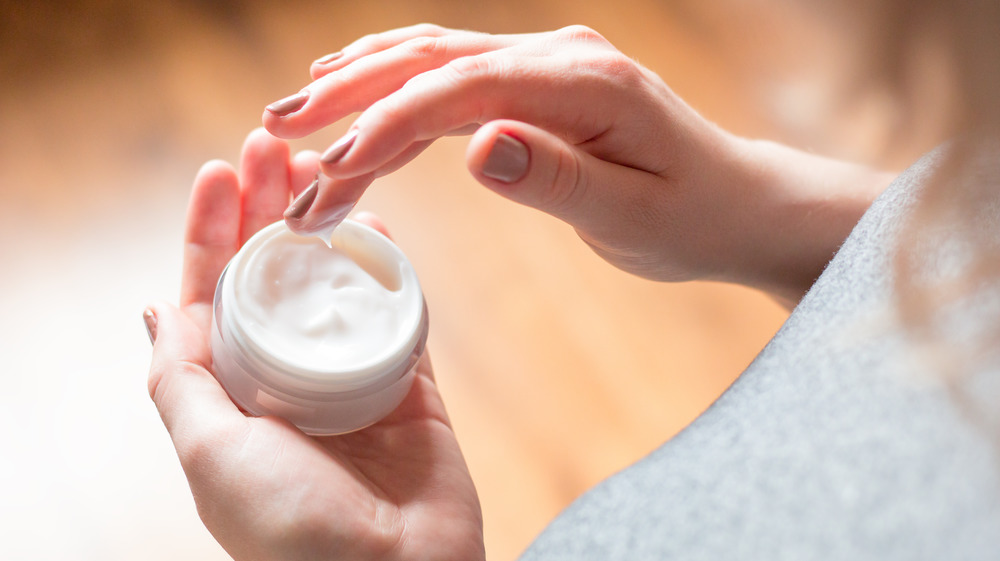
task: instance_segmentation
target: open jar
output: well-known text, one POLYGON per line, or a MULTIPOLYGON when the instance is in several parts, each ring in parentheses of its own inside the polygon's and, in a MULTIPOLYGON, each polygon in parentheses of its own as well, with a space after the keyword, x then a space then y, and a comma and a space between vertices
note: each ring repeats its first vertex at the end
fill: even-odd
POLYGON ((417 362, 424 352, 428 328, 427 310, 415 271, 401 250, 382 234, 358 222, 346 220, 334 230, 328 241, 294 234, 280 221, 259 231, 235 255, 221 275, 216 289, 212 327, 213 366, 216 376, 236 404, 252 415, 279 415, 311 435, 341 434, 364 428, 385 417, 401 403, 411 387, 417 362))

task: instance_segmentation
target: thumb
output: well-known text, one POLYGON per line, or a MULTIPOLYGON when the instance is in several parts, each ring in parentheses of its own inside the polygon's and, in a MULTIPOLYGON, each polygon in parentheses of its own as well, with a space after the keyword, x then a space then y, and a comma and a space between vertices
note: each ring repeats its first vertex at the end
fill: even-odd
POLYGON ((650 173, 600 159, 546 131, 523 122, 507 120, 497 120, 485 124, 474 134, 467 151, 467 164, 471 173, 485 186, 509 199, 538 209, 563 220, 573 226, 580 232, 597 233, 635 213, 627 208, 629 202, 648 197, 651 192, 650 173))
POLYGON ((148 382, 149 393, 157 408, 163 421, 179 449, 186 439, 205 430, 210 430, 218 423, 244 417, 208 369, 211 364, 211 351, 205 334, 188 316, 172 305, 164 303, 153 303, 144 315, 149 326, 151 318, 155 329, 150 329, 151 338, 155 338, 148 382))

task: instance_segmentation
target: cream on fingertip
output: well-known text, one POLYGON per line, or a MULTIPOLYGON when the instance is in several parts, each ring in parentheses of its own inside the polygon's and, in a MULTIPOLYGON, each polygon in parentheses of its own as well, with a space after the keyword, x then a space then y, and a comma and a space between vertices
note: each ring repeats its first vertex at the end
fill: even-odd
POLYGON ((308 237, 319 237, 325 244, 330 245, 330 239, 334 231, 348 216, 353 210, 357 201, 338 202, 324 201, 317 204, 321 183, 331 180, 321 173, 316 178, 290 205, 283 215, 284 221, 289 230, 298 235, 308 237))

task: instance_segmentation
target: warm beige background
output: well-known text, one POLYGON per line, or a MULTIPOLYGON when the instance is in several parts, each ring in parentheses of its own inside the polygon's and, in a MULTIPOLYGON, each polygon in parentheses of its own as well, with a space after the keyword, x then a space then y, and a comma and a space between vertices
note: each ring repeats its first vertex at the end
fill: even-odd
MULTIPOLYGON (((328 1, 246 2, 87 2, 0 2, 0 357, 0 550, 1 559, 200 560, 227 558, 200 524, 170 443, 144 391, 149 348, 139 315, 148 299, 176 299, 183 215, 189 183, 201 161, 218 156, 234 161, 245 132, 258 125, 262 106, 303 86, 310 61, 366 33, 423 21, 493 32, 534 31, 583 22, 599 30, 623 50, 658 72, 691 104, 722 125, 743 134, 776 138, 821 152, 901 165, 928 145, 923 135, 883 152, 891 106, 876 96, 860 104, 840 106, 830 83, 845 67, 822 14, 782 1, 528 0, 481 5, 463 0, 364 2, 328 1)), ((560 509, 592 484, 637 459, 677 432, 712 401, 756 354, 784 319, 784 312, 765 297, 737 287, 702 284, 658 285, 617 272, 596 258, 559 222, 502 200, 476 185, 464 171, 462 139, 448 139, 368 192, 360 207, 380 213, 420 272, 432 313, 431 347, 441 387, 482 498, 490 558, 513 559, 560 509)), ((321 149, 348 125, 342 123, 295 146, 321 149)))

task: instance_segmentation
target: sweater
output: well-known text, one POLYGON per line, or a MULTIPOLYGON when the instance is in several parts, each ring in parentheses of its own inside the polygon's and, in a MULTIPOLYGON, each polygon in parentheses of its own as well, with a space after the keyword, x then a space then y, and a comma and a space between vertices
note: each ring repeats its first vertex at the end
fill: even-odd
MULTIPOLYGON (((588 491, 555 519, 521 557, 522 561, 645 559, 694 561, 727 559, 794 560, 957 560, 1000 559, 1000 439, 980 412, 991 413, 1000 394, 1000 361, 982 364, 958 385, 947 383, 931 365, 932 352, 902 324, 894 307, 893 252, 904 221, 943 154, 938 149, 905 171, 872 205, 783 326, 731 387, 692 424, 645 458, 588 491)), ((1000 317, 1000 297, 956 307, 948 316, 956 334, 1000 317)), ((948 276, 961 261, 950 254, 954 248, 943 240, 927 254, 932 275, 948 276)))

